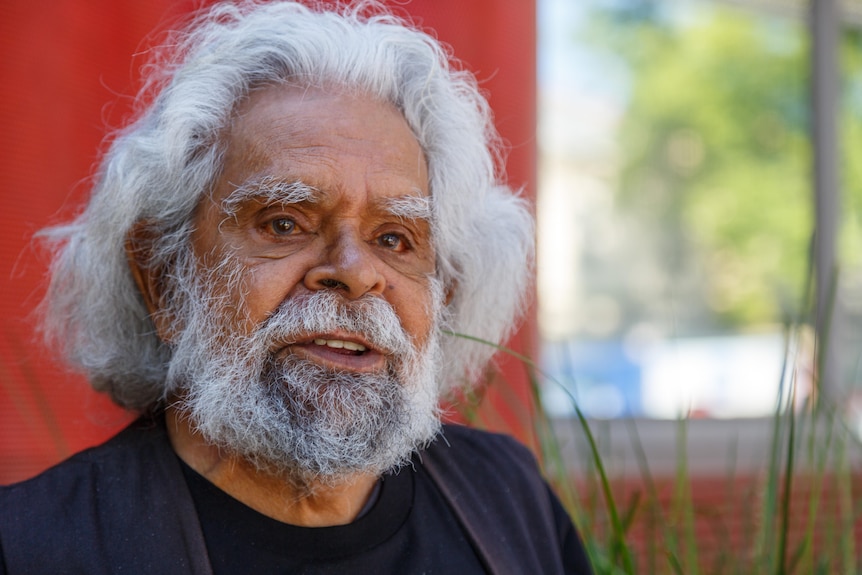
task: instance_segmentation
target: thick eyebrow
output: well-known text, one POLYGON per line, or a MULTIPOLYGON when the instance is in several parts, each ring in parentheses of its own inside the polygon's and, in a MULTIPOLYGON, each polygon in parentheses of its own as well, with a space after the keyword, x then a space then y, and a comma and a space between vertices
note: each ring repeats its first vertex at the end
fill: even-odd
POLYGON ((235 216, 242 204, 247 201, 252 200, 260 201, 265 203, 294 204, 305 202, 314 203, 319 199, 320 194, 319 190, 300 181, 289 182, 276 179, 270 175, 261 179, 248 181, 240 185, 221 202, 221 209, 227 216, 235 216))
POLYGON ((388 198, 382 201, 382 207, 390 214, 401 219, 414 220, 423 220, 429 223, 433 222, 433 201, 431 196, 425 196, 412 194, 401 196, 388 198))

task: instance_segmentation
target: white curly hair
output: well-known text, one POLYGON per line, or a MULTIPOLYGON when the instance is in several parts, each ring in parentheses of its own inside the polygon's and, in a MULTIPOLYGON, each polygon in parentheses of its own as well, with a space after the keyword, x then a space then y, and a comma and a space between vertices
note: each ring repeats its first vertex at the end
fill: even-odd
MULTIPOLYGON (((189 247, 192 213, 220 172, 225 143, 220 139, 238 104, 255 88, 271 84, 336 85, 358 89, 395 105, 403 114, 427 157, 434 215, 433 234, 437 256, 437 279, 454 294, 447 306, 447 329, 496 343, 507 337, 522 310, 532 268, 534 244, 533 221, 526 201, 503 182, 502 147, 491 120, 491 112, 472 75, 451 58, 438 41, 371 1, 329 9, 293 2, 246 2, 218 4, 197 15, 187 29, 173 35, 168 47, 154 52, 138 102, 149 102, 128 126, 115 133, 97 171, 91 200, 74 222, 45 232, 56 243, 43 325, 49 343, 86 374, 95 389, 108 393, 117 404, 135 410, 150 410, 165 399, 165 379, 173 350, 159 338, 129 269, 124 245, 134 227, 145 221, 154 239, 149 249, 151 265, 170 270, 189 247)), ((496 349, 458 337, 444 337, 441 390, 446 393, 475 381, 496 349)))

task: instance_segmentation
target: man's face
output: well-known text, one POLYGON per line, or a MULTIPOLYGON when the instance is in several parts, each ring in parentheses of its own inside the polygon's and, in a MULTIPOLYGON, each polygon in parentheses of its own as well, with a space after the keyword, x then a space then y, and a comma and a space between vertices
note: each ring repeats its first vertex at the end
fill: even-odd
POLYGON ((438 333, 443 294, 434 273, 426 160, 400 113, 390 106, 366 98, 287 87, 270 87, 255 93, 240 109, 228 135, 225 166, 211 196, 201 203, 195 215, 191 259, 179 265, 173 283, 186 295, 169 374, 171 385, 183 391, 178 406, 207 441, 293 481, 298 486, 345 480, 353 473, 381 473, 407 460, 411 452, 433 438, 439 427, 437 400, 438 333))
MULTIPOLYGON (((284 301, 320 290, 335 290, 348 301, 367 296, 383 298, 394 308, 404 329, 421 348, 429 335, 429 280, 436 266, 428 213, 406 218, 398 206, 420 206, 429 193, 427 165, 421 149, 402 115, 393 106, 362 96, 277 85, 256 92, 240 107, 229 133, 224 169, 215 186, 211 200, 202 202, 196 214, 193 247, 196 257, 210 267, 230 255, 244 267, 241 307, 246 317, 238 317, 237 331, 248 334, 284 301), (284 188, 293 189, 293 198, 284 198, 284 188)), ((331 368, 359 372, 379 371, 385 362, 381 352, 353 334, 315 332, 281 350, 331 368)), ((227 296, 239 299, 240 293, 227 296)))

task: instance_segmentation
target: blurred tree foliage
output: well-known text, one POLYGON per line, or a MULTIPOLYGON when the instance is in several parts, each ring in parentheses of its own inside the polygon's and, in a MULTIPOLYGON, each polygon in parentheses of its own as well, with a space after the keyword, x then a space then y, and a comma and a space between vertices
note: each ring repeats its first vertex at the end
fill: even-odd
MULTIPOLYGON (((643 240, 687 306, 701 302, 700 322, 721 329, 775 322, 798 311, 805 280, 813 218, 811 150, 808 123, 808 33, 804 22, 708 2, 675 3, 638 1, 604 3, 593 14, 579 40, 623 59, 630 76, 628 107, 618 135, 622 166, 616 187, 618 205, 644 229, 643 240)), ((845 258, 862 255, 862 218, 851 216, 862 212, 862 143, 862 55, 859 32, 846 32, 841 48, 845 94, 840 121, 842 131, 844 207, 850 227, 841 235, 845 258)))

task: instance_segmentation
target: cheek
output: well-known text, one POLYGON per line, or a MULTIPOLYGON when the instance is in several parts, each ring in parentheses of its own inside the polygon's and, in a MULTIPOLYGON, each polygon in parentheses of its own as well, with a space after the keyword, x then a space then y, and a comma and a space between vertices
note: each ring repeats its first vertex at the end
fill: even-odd
POLYGON ((249 333, 254 330, 271 314, 276 310, 281 303, 295 294, 296 287, 302 280, 301 266, 282 260, 259 262, 244 268, 244 276, 240 293, 235 293, 230 296, 235 303, 235 307, 245 316, 245 320, 248 324, 245 328, 249 333))
POLYGON ((245 335, 253 333, 268 316, 273 313, 284 300, 292 296, 297 284, 302 279, 302 275, 297 273, 298 265, 288 265, 282 260, 266 262, 240 262, 241 269, 240 273, 241 281, 231 287, 227 296, 231 309, 227 311, 233 315, 233 323, 238 331, 245 335))
POLYGON ((428 339, 433 323, 432 289, 428 283, 415 284, 412 282, 407 285, 400 285, 396 283, 390 283, 387 292, 387 298, 401 320, 402 326, 407 333, 412 336, 419 347, 424 346, 428 339))

